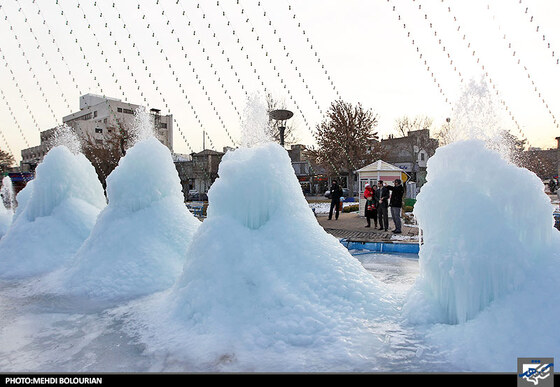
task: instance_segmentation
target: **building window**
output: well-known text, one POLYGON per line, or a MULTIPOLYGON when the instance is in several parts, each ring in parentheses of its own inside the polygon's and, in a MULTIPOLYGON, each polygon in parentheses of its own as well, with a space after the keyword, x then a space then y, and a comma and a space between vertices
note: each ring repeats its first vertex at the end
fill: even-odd
POLYGON ((103 129, 101 128, 95 128, 95 133, 103 133, 103 129))
POLYGON ((422 153, 420 154, 421 160, 421 161, 425 161, 425 155, 426 154, 422 153))
POLYGON ((124 109, 123 107, 122 112, 125 113, 130 114, 134 114, 134 111, 130 109, 124 109))
POLYGON ((362 195, 365 190, 365 186, 366 184, 370 184, 372 187, 377 185, 377 179, 367 178, 363 178, 361 179, 360 180, 360 195, 361 193, 362 195))
POLYGON ((93 116, 93 118, 96 118, 98 114, 97 115, 97 111, 94 111, 93 116))
POLYGON ((160 128, 165 129, 167 128, 167 123, 162 123, 164 122, 160 123, 160 128))

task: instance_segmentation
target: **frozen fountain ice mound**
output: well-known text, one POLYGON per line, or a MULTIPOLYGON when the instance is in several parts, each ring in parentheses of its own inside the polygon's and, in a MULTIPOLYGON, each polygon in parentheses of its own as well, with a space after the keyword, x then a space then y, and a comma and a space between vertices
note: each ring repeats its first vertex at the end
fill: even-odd
MULTIPOLYGON (((288 154, 277 146, 271 144, 266 146, 255 147, 253 151, 243 148, 234 152, 228 152, 220 165, 219 177, 209 194, 211 205, 208 209, 208 217, 214 219, 224 217, 231 220, 235 220, 249 229, 259 229, 272 219, 288 217, 299 217, 299 213, 309 213, 309 206, 300 193, 301 189, 298 182, 287 173, 293 173, 293 169, 287 169, 283 163, 288 154)), ((286 230, 282 227, 276 231, 280 235, 286 230)))
POLYGON ((106 300, 127 299, 162 290, 171 286, 181 273, 187 247, 200 223, 185 207, 179 178, 168 148, 152 137, 138 143, 127 151, 117 167, 107 178, 108 205, 100 214, 90 236, 77 253, 73 261, 59 275, 60 279, 59 292, 77 296, 84 296, 106 300))
POLYGON ((10 227, 13 217, 13 212, 12 210, 7 208, 2 205, 0 205, 0 238, 2 238, 10 227))
POLYGON ((198 230, 186 255, 183 273, 174 287, 151 302, 133 307, 140 324, 139 332, 149 349, 156 351, 164 345, 176 358, 220 369, 239 370, 308 370, 333 358, 333 369, 355 366, 363 357, 353 350, 359 345, 374 353, 381 344, 377 336, 368 331, 370 325, 376 325, 387 316, 395 313, 391 299, 383 285, 367 272, 337 239, 325 232, 317 222, 304 197, 286 151, 278 145, 270 143, 250 148, 242 148, 226 153, 220 165, 219 176, 210 189, 208 216, 198 230), (341 356, 350 363, 344 365, 341 356))
POLYGON ((433 320, 452 324, 465 322, 474 318, 492 303, 517 289, 525 282, 532 279, 527 275, 533 268, 544 265, 546 261, 545 257, 555 250, 552 243, 557 243, 557 231, 553 227, 553 207, 544 191, 542 181, 531 172, 503 160, 497 152, 489 150, 481 140, 465 140, 438 149, 428 163, 427 183, 423 186, 414 210, 423 234, 423 244, 420 251, 420 275, 407 308, 410 318, 433 320))
POLYGON ((0 196, 2 200, 2 203, 0 203, 0 238, 2 238, 9 228, 11 224, 15 208, 15 197, 12 182, 10 176, 5 176, 2 180, 2 185, 0 189, 0 196))
POLYGON ((0 241, 0 278, 16 278, 41 274, 55 269, 67 261, 78 249, 89 234, 98 214, 106 205, 104 193, 93 166, 82 154, 74 154, 65 146, 61 145, 50 150, 36 170, 36 177, 17 196, 18 206, 11 226, 6 234, 0 241))

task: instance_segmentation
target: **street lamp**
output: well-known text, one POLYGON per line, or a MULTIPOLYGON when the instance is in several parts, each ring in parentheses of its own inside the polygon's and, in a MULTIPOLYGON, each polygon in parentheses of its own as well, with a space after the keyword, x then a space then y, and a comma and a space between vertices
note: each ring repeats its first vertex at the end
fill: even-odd
POLYGON ((285 121, 289 119, 293 116, 293 112, 292 112, 288 110, 281 109, 277 110, 274 110, 269 112, 269 114, 270 118, 280 122, 279 131, 280 129, 280 145, 284 147, 284 135, 286 122, 285 121))

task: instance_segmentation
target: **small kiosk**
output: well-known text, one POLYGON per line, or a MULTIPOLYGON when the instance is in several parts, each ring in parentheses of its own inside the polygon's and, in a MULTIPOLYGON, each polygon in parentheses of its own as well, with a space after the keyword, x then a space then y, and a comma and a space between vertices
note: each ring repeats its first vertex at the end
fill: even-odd
POLYGON ((364 216, 365 203, 366 201, 363 195, 366 183, 368 183, 372 186, 376 186, 377 182, 381 180, 389 185, 393 185, 394 179, 400 179, 404 185, 408 178, 408 176, 404 170, 382 160, 379 160, 358 170, 357 170, 359 182, 359 215, 364 216))

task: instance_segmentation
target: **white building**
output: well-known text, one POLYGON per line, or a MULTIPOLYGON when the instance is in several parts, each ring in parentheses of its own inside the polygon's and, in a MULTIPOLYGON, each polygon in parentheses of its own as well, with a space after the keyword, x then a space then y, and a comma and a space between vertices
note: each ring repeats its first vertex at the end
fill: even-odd
MULTIPOLYGON (((122 129, 127 130, 131 129, 134 123, 135 113, 142 106, 124 102, 118 99, 92 94, 87 94, 80 97, 80 110, 62 118, 63 123, 73 128, 80 139, 93 142, 102 145, 113 134, 122 129)), ((42 159, 50 149, 52 145, 50 140, 54 134, 55 128, 41 132, 41 145, 22 150, 22 169, 26 170, 33 169, 42 159)), ((173 152, 173 115, 161 115, 159 109, 150 109, 154 125, 154 135, 173 152)))
MULTIPOLYGON (((80 137, 87 136, 92 136, 97 141, 103 141, 112 131, 117 130, 121 127, 124 129, 130 129, 133 124, 135 113, 142 106, 124 102, 118 99, 110 98, 92 94, 87 94, 80 97, 80 111, 63 117, 63 123, 74 128, 80 137)), ((161 116, 159 109, 151 109, 150 112, 153 118, 155 135, 161 142, 169 148, 172 153, 173 150, 173 133, 172 126, 173 120, 171 115, 161 116)))

